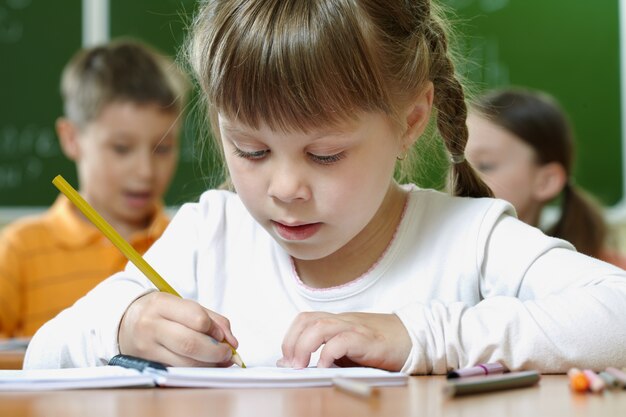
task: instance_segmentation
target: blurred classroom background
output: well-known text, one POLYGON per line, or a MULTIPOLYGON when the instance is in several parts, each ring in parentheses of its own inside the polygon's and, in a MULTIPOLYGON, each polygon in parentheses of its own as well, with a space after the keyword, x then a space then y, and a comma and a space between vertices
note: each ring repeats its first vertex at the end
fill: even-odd
MULTIPOLYGON (((626 194, 625 105, 626 89, 620 81, 626 78, 625 52, 626 48, 626 0, 605 0, 597 2, 581 0, 442 0, 449 6, 457 33, 457 50, 464 60, 458 69, 469 81, 475 95, 492 88, 513 85, 545 90, 557 98, 571 117, 577 140, 575 182, 589 191, 603 204, 618 247, 626 252, 626 194)), ((186 29, 197 7, 198 0, 0 0, 0 227, 18 217, 42 211, 53 202, 58 192, 50 182, 55 175, 62 174, 72 183, 77 184, 74 166, 62 155, 54 130, 55 119, 62 114, 59 92, 59 77, 64 64, 78 48, 123 36, 130 36, 144 40, 170 56, 178 56, 186 35, 186 29)), ((195 145, 201 131, 192 101, 183 133, 179 168, 165 201, 173 209, 186 201, 195 200, 204 189, 217 185, 221 180, 219 170, 213 168, 210 156, 195 145)), ((441 185, 441 176, 435 167, 424 184, 437 187, 441 185)))

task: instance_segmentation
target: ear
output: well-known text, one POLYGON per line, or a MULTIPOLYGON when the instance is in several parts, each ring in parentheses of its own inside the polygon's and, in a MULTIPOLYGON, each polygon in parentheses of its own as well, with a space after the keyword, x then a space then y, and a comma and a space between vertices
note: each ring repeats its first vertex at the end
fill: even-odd
POLYGON ((402 140, 404 149, 407 149, 412 146, 425 130, 429 122, 432 109, 434 94, 434 88, 433 83, 429 81, 419 95, 415 101, 413 101, 407 110, 406 115, 406 122, 407 120, 406 130, 403 135, 402 140))
POLYGON ((567 181, 567 174, 563 166, 557 162, 551 162, 539 167, 535 181, 533 192, 533 194, 537 201, 543 202, 547 202, 558 196, 564 187, 567 181))
POLYGON ((67 118, 58 118, 55 125, 57 134, 60 142, 61 148, 66 157, 75 162, 80 156, 79 135, 79 131, 77 126, 67 118))

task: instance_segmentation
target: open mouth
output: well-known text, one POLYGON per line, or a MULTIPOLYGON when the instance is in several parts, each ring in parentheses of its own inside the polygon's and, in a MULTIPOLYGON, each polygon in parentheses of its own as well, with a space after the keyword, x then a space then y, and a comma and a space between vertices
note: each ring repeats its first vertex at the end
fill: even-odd
POLYGON ((295 241, 304 240, 309 238, 313 236, 321 227, 322 223, 312 223, 296 225, 287 225, 276 221, 272 221, 273 226, 275 230, 279 236, 286 240, 295 241))
POLYGON ((136 208, 142 208, 151 203, 152 199, 152 192, 125 192, 124 194, 125 198, 130 206, 136 208))

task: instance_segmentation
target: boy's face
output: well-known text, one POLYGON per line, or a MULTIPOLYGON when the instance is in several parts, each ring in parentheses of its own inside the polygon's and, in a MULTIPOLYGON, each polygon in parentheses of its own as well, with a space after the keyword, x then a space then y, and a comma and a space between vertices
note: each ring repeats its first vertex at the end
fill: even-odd
POLYGON ((73 158, 77 164, 81 194, 90 202, 99 213, 115 226, 133 229, 140 229, 146 226, 147 221, 154 211, 155 204, 161 200, 169 185, 177 166, 179 125, 176 113, 164 112, 155 104, 140 105, 130 102, 113 102, 105 107, 98 118, 87 124, 77 135, 76 152, 73 158))
POLYGON ((265 126, 255 129, 237 121, 219 117, 219 128, 226 160, 235 189, 250 213, 290 255, 299 260, 320 260, 342 249, 358 252, 368 246, 369 231, 380 230, 381 226, 389 223, 389 213, 381 213, 379 209, 393 184, 392 179, 397 155, 401 153, 400 142, 388 119, 379 114, 365 114, 356 121, 337 128, 321 129, 306 133, 274 131, 265 126))

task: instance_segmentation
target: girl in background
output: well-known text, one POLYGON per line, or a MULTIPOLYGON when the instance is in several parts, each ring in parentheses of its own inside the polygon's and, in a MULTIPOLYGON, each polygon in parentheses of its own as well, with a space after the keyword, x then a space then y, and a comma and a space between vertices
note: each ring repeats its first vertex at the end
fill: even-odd
POLYGON ((608 229, 599 205, 583 190, 572 182, 575 143, 571 126, 564 111, 554 98, 543 92, 512 88, 489 92, 477 100, 468 119, 469 139, 466 150, 467 157, 497 197, 512 202, 520 219, 533 226, 539 226, 541 213, 546 205, 560 197, 560 215, 556 222, 547 230, 547 234, 571 242, 579 252, 610 262, 622 268, 626 268, 626 258, 607 246, 608 229))

